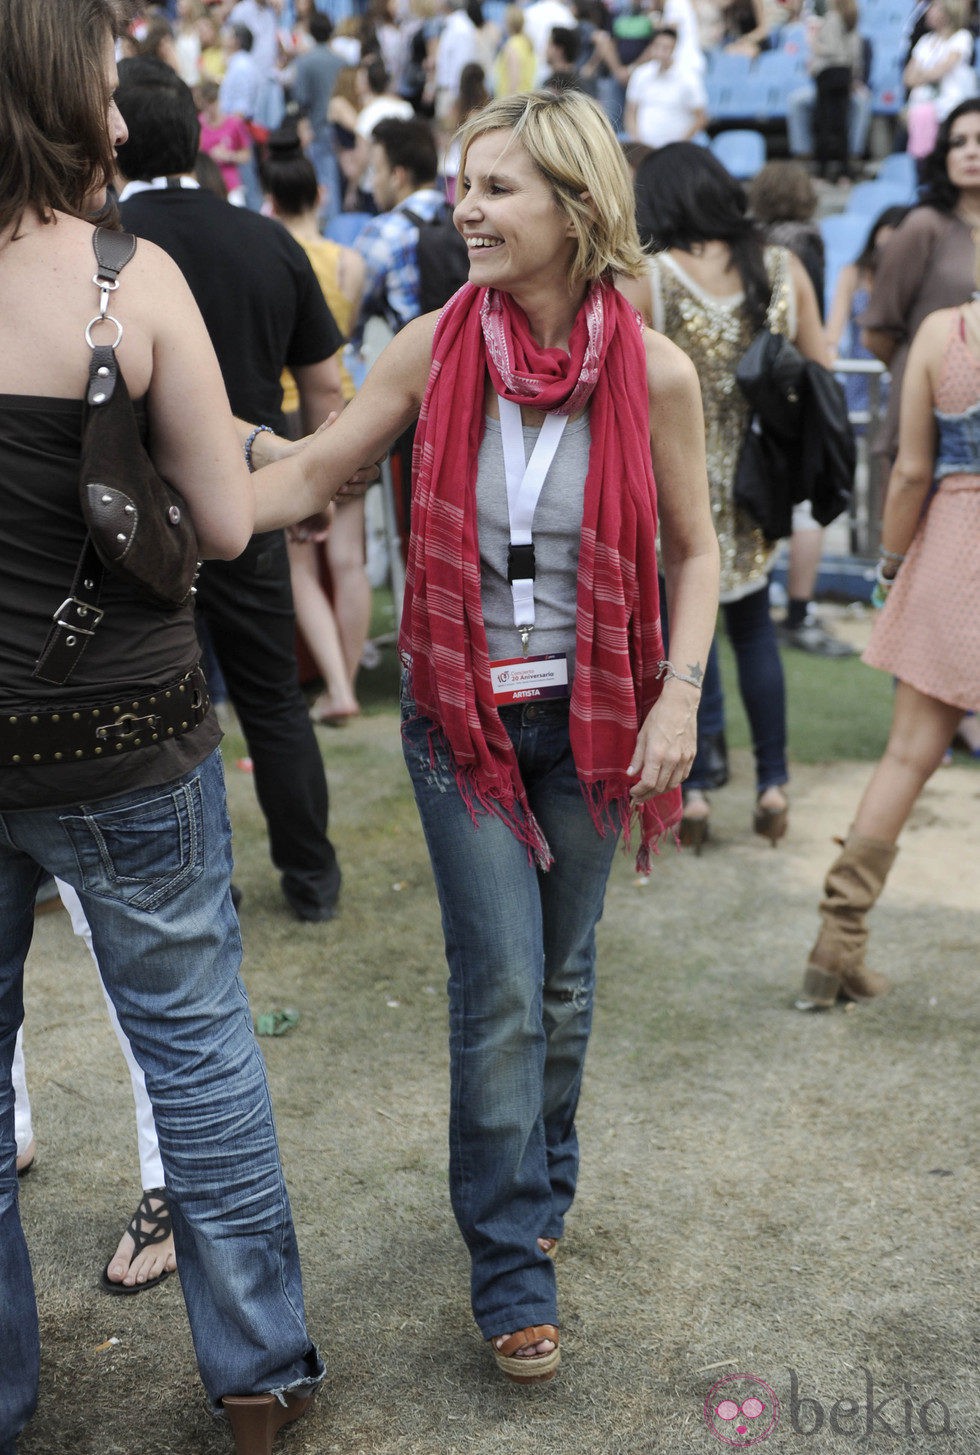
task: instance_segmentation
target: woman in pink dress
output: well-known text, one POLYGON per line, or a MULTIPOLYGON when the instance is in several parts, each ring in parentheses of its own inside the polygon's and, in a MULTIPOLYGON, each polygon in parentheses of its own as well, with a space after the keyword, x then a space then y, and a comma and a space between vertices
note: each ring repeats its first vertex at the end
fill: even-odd
POLYGON ((911 348, 902 386, 898 454, 886 498, 875 602, 883 608, 864 656, 864 661, 898 678, 888 745, 861 800, 851 831, 825 882, 821 930, 808 962, 799 1009, 829 1008, 839 998, 864 1001, 889 989, 887 978, 865 966, 866 916, 878 897, 897 853, 896 842, 924 784, 940 763, 965 711, 980 705, 980 297, 968 304, 932 313, 920 326, 911 348))

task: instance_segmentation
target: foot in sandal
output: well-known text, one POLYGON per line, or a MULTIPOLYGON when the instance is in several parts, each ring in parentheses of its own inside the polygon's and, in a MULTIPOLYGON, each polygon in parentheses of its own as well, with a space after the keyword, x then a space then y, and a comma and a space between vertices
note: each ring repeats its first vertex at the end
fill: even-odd
POLYGON ((120 1241, 115 1254, 103 1271, 101 1281, 105 1291, 115 1294, 135 1294, 157 1285, 177 1269, 170 1212, 165 1189, 156 1188, 145 1191, 136 1211, 120 1241))
POLYGON ((512 1381, 522 1383, 545 1381, 553 1378, 560 1361, 559 1330, 552 1324, 529 1327, 508 1335, 495 1336, 489 1341, 498 1367, 512 1381))

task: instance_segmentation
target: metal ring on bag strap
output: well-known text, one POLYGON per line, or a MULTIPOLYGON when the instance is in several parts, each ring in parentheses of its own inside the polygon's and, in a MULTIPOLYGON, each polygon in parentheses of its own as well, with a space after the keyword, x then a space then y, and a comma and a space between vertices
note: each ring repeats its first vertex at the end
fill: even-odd
POLYGON ((101 322, 111 323, 115 325, 117 332, 115 340, 107 346, 112 349, 116 348, 121 340, 124 331, 120 321, 106 311, 94 317, 85 328, 85 339, 92 351, 98 346, 92 337, 92 329, 101 322))

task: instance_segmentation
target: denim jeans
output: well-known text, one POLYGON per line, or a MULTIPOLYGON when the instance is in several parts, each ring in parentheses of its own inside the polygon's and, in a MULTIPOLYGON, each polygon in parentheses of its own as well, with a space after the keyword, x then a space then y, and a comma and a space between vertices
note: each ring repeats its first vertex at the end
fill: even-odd
MULTIPOLYGON (((755 762, 757 793, 787 783, 785 682, 776 633, 769 606, 768 584, 744 597, 721 605, 721 612, 736 659, 739 688, 749 724, 755 762)), ((701 791, 713 787, 703 747, 706 739, 725 730, 725 715, 723 689, 714 641, 706 668, 698 719, 698 751, 684 787, 701 791)), ((665 593, 661 584, 662 619, 664 624, 665 650, 669 655, 669 627, 664 607, 665 593)))
POLYGON ((34 893, 45 869, 75 887, 90 925, 103 979, 146 1078, 159 1136, 181 1280, 202 1379, 215 1412, 222 1396, 316 1385, 324 1369, 306 1331, 298 1254, 276 1140, 265 1072, 240 975, 241 941, 230 895, 231 850, 220 756, 216 752, 193 771, 160 786, 64 808, 0 813, 0 1340, 4 1368, 0 1386, 0 1451, 7 1452, 34 1410, 38 1376, 37 1318, 30 1269, 18 1208, 11 1071, 16 1033, 23 1016, 23 967, 32 935, 34 893))
POLYGON ((493 814, 472 816, 458 789, 451 754, 403 688, 403 743, 438 890, 449 971, 450 1051, 450 1186, 453 1211, 471 1255, 471 1298, 475 1319, 485 1339, 542 1323, 558 1323, 554 1264, 537 1246, 537 1237, 559 1237, 575 1192, 579 1159, 575 1117, 591 1024, 594 992, 595 933, 618 835, 611 825, 603 837, 593 824, 575 770, 569 739, 567 701, 501 708, 533 811, 556 859, 549 872, 539 871, 511 829, 493 814))

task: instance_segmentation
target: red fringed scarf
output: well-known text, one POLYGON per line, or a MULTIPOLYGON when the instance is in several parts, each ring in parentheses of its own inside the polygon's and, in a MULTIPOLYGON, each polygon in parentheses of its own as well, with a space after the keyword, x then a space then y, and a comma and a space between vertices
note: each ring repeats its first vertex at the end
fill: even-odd
POLYGON ((657 510, 650 455, 646 355, 639 316, 614 287, 596 282, 577 315, 568 352, 540 348, 532 339, 525 314, 507 294, 465 285, 446 306, 435 331, 432 365, 416 434, 410 548, 399 648, 412 662, 413 695, 421 715, 431 719, 453 753, 459 787, 472 812, 489 811, 506 821, 543 867, 551 862, 551 852, 529 808, 513 748, 495 706, 482 608, 475 497, 477 457, 484 424, 485 370, 499 395, 540 410, 574 413, 590 401, 591 450, 585 487, 578 576, 576 660, 570 708, 571 747, 584 795, 600 834, 611 821, 622 828, 627 844, 634 819, 640 823, 637 869, 646 870, 655 842, 681 818, 680 790, 660 795, 637 809, 630 798, 627 773, 639 725, 661 692, 656 670, 663 656, 655 546, 657 510))

